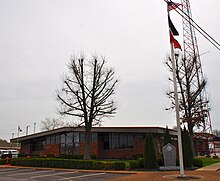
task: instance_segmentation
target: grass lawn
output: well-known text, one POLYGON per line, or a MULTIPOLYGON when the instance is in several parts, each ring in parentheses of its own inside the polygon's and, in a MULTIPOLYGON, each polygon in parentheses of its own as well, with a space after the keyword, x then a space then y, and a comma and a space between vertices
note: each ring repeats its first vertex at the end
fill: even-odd
POLYGON ((207 166, 212 164, 220 162, 220 158, 198 158, 202 160, 203 164, 203 166, 207 166))

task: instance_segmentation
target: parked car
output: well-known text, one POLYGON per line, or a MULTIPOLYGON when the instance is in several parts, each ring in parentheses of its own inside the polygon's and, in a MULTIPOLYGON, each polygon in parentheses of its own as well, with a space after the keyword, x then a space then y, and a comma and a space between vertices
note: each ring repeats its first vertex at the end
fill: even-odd
POLYGON ((7 150, 0 150, 0 158, 4 158, 8 156, 9 155, 9 151, 7 150))
POLYGON ((16 150, 7 150, 9 154, 10 156, 11 154, 11 158, 18 158, 18 151, 16 150))

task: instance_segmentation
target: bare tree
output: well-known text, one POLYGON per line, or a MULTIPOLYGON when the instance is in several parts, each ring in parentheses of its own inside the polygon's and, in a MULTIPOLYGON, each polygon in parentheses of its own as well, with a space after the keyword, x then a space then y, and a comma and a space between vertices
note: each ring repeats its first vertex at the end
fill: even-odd
MULTIPOLYGON (((204 92, 206 84, 206 80, 202 77, 197 78, 200 73, 196 63, 197 59, 195 56, 192 61, 188 61, 183 58, 179 58, 179 54, 175 54, 176 72, 176 76, 178 87, 178 96, 179 106, 181 121, 184 125, 185 122, 187 125, 191 140, 193 153, 194 153, 194 148, 193 139, 194 129, 199 128, 204 124, 206 117, 207 119, 209 109, 208 104, 208 100, 203 97, 202 93, 204 92)), ((171 101, 171 105, 168 110, 175 108, 175 101, 174 94, 173 90, 168 90, 167 95, 171 101)), ((171 59, 169 58, 164 62, 168 68, 170 72, 172 72, 171 59)), ((173 82, 172 78, 169 78, 170 81, 173 82)))
POLYGON ((113 95, 115 94, 115 90, 117 82, 118 82, 115 78, 115 73, 113 69, 106 67, 106 61, 104 57, 100 58, 93 56, 91 60, 86 59, 82 56, 78 57, 75 56, 70 58, 70 61, 68 65, 68 69, 69 71, 63 81, 63 85, 62 89, 57 91, 57 98, 60 104, 60 108, 59 113, 62 115, 68 115, 80 118, 79 119, 80 123, 85 125, 85 140, 84 155, 84 159, 90 159, 90 151, 91 129, 93 125, 99 125, 104 117, 109 117, 116 113, 116 107, 113 95))
POLYGON ((213 134, 216 136, 220 136, 220 130, 215 129, 214 131, 213 129, 213 134))
POLYGON ((64 124, 63 123, 61 120, 53 118, 45 118, 45 120, 43 121, 41 121, 41 130, 43 131, 47 131, 55 129, 60 127, 64 124))

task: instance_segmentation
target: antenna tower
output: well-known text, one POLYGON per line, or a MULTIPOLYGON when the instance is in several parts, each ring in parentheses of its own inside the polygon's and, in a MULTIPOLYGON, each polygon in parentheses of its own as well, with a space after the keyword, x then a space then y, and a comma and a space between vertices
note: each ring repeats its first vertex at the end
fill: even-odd
MULTIPOLYGON (((198 106, 195 111, 194 109, 192 118, 188 118, 196 124, 194 132, 198 134, 196 135, 200 137, 206 137, 209 139, 212 133, 212 129, 211 120, 209 112, 208 101, 207 94, 205 90, 205 84, 203 84, 203 80, 204 80, 202 68, 199 51, 194 27, 193 25, 191 9, 189 0, 181 0, 182 6, 182 10, 183 38, 183 55, 187 65, 191 67, 191 69, 190 69, 193 73, 194 74, 192 82, 190 89, 192 89, 189 91, 199 92, 197 98, 198 106), (201 92, 197 91, 195 90, 202 90, 201 92)), ((186 120, 187 121, 187 117, 186 120)))

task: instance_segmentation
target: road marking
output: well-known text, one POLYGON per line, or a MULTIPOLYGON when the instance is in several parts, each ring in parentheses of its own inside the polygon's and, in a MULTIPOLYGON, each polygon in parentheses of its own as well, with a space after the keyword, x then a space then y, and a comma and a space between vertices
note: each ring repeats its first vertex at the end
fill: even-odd
POLYGON ((54 172, 54 170, 42 171, 37 171, 37 172, 33 170, 32 172, 23 173, 11 174, 6 176, 17 176, 22 175, 35 174, 43 173, 48 172, 54 172))
POLYGON ((99 175, 103 175, 106 173, 93 173, 95 174, 90 174, 78 176, 66 178, 58 179, 61 180, 65 180, 76 179, 74 178, 78 179, 77 178, 89 177, 99 175))
POLYGON ((4 171, 0 171, 0 172, 4 174, 7 173, 17 172, 23 170, 25 173, 26 169, 18 169, 20 168, 16 169, 8 170, 4 171))
POLYGON ((73 172, 65 172, 53 174, 41 175, 30 177, 30 179, 32 179, 42 177, 54 176, 66 174, 79 172, 77 171, 73 172))
POLYGON ((3 171, 1 167, 0 172, 4 172, 4 173, 8 171, 12 171, 19 170, 16 168, 12 168, 10 169, 6 168, 2 168, 4 169, 3 171))

